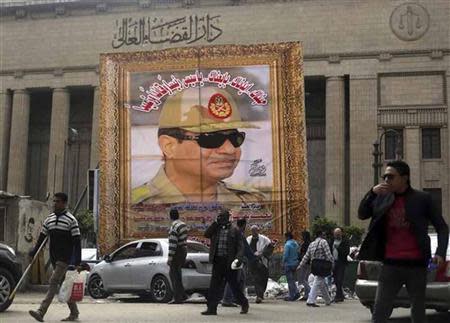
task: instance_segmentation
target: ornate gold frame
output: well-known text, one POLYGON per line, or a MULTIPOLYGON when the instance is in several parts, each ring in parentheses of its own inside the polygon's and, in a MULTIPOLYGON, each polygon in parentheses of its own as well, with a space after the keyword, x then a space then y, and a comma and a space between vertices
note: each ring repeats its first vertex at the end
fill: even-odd
POLYGON ((308 182, 306 156, 306 127, 305 123, 302 49, 299 42, 286 43, 249 45, 228 45, 171 49, 148 52, 102 54, 100 60, 101 76, 100 80, 101 92, 100 135, 100 178, 99 237, 98 242, 101 253, 109 252, 119 245, 131 239, 126 233, 126 223, 123 216, 125 199, 128 195, 128 181, 126 177, 129 173, 127 157, 129 133, 128 125, 129 111, 123 107, 126 101, 127 85, 126 75, 130 71, 185 69, 199 67, 226 67, 252 65, 269 65, 271 73, 272 111, 272 132, 274 147, 274 193, 279 195, 273 200, 282 201, 276 204, 274 214, 279 214, 275 221, 275 230, 271 233, 273 238, 281 239, 284 232, 289 229, 297 233, 308 226, 308 182))

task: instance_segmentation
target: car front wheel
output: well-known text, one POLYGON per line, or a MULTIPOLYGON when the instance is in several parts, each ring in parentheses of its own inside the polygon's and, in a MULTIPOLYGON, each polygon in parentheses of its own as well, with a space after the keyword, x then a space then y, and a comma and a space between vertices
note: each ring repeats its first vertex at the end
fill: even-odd
POLYGON ((172 291, 168 280, 165 276, 161 275, 156 275, 153 279, 151 283, 151 297, 153 301, 160 303, 164 303, 169 302, 172 298, 172 291))
POLYGON ((0 269, 0 312, 4 311, 10 306, 12 302, 13 301, 9 299, 9 297, 12 292, 14 288, 16 283, 13 277, 9 271, 5 269, 1 268, 0 269))
POLYGON ((95 275, 89 280, 88 285, 88 291, 91 297, 95 299, 100 299, 107 298, 109 294, 105 291, 101 277, 97 275, 95 275))

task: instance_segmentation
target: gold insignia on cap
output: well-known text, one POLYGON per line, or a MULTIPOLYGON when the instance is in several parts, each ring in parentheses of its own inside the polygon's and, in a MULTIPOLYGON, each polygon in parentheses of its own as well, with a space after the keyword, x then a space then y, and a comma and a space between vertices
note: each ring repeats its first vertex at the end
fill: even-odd
POLYGON ((224 119, 232 115, 232 109, 230 104, 225 96, 219 93, 215 93, 215 94, 211 96, 209 101, 208 104, 208 110, 212 116, 216 117, 217 118, 224 119))

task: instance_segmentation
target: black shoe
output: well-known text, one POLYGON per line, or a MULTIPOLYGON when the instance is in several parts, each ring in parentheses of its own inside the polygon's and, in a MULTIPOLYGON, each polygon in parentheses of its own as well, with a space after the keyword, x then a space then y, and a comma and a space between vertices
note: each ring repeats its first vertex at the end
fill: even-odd
POLYGON ((307 301, 308 297, 306 296, 301 296, 303 297, 299 298, 299 301, 307 301))
POLYGON ((237 307, 239 306, 233 303, 222 303, 222 307, 237 307))
POLYGON ((307 306, 312 307, 320 307, 320 306, 314 303, 306 303, 307 306))
POLYGON ((63 322, 67 321, 74 322, 78 321, 78 315, 74 315, 70 314, 69 316, 61 320, 61 321, 65 321, 63 322))
POLYGON ((249 306, 248 301, 246 304, 242 305, 241 309, 240 314, 247 314, 249 309, 249 306))
POLYGON ((336 303, 344 302, 344 298, 335 298, 334 301, 336 303))
POLYGON ((256 297, 255 303, 258 304, 262 303, 262 298, 258 297, 256 297))
POLYGON ((300 293, 296 294, 292 300, 294 301, 300 298, 300 294, 298 294, 300 293))
POLYGON ((29 314, 35 319, 40 322, 44 322, 43 315, 38 311, 29 310, 29 314))
POLYGON ((202 312, 201 311, 201 315, 217 315, 217 311, 216 310, 212 310, 208 309, 206 310, 202 312))

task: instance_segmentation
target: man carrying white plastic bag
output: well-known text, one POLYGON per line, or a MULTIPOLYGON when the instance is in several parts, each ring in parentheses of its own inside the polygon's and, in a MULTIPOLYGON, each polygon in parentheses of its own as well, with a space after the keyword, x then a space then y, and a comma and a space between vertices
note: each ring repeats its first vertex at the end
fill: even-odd
MULTIPOLYGON (((50 258, 53 268, 53 272, 50 278, 48 291, 38 310, 30 310, 29 313, 33 318, 40 322, 44 322, 44 317, 54 297, 58 292, 59 286, 63 281, 70 264, 75 265, 78 272, 82 271, 84 267, 80 266, 81 258, 81 249, 80 232, 76 218, 67 210, 67 195, 63 192, 54 194, 53 202, 54 204, 54 213, 51 214, 44 220, 39 238, 34 249, 29 254, 32 258, 46 238, 49 237, 50 258)), ((67 303, 70 310, 70 315, 61 321, 78 321, 79 312, 76 303, 70 300, 67 303)))

